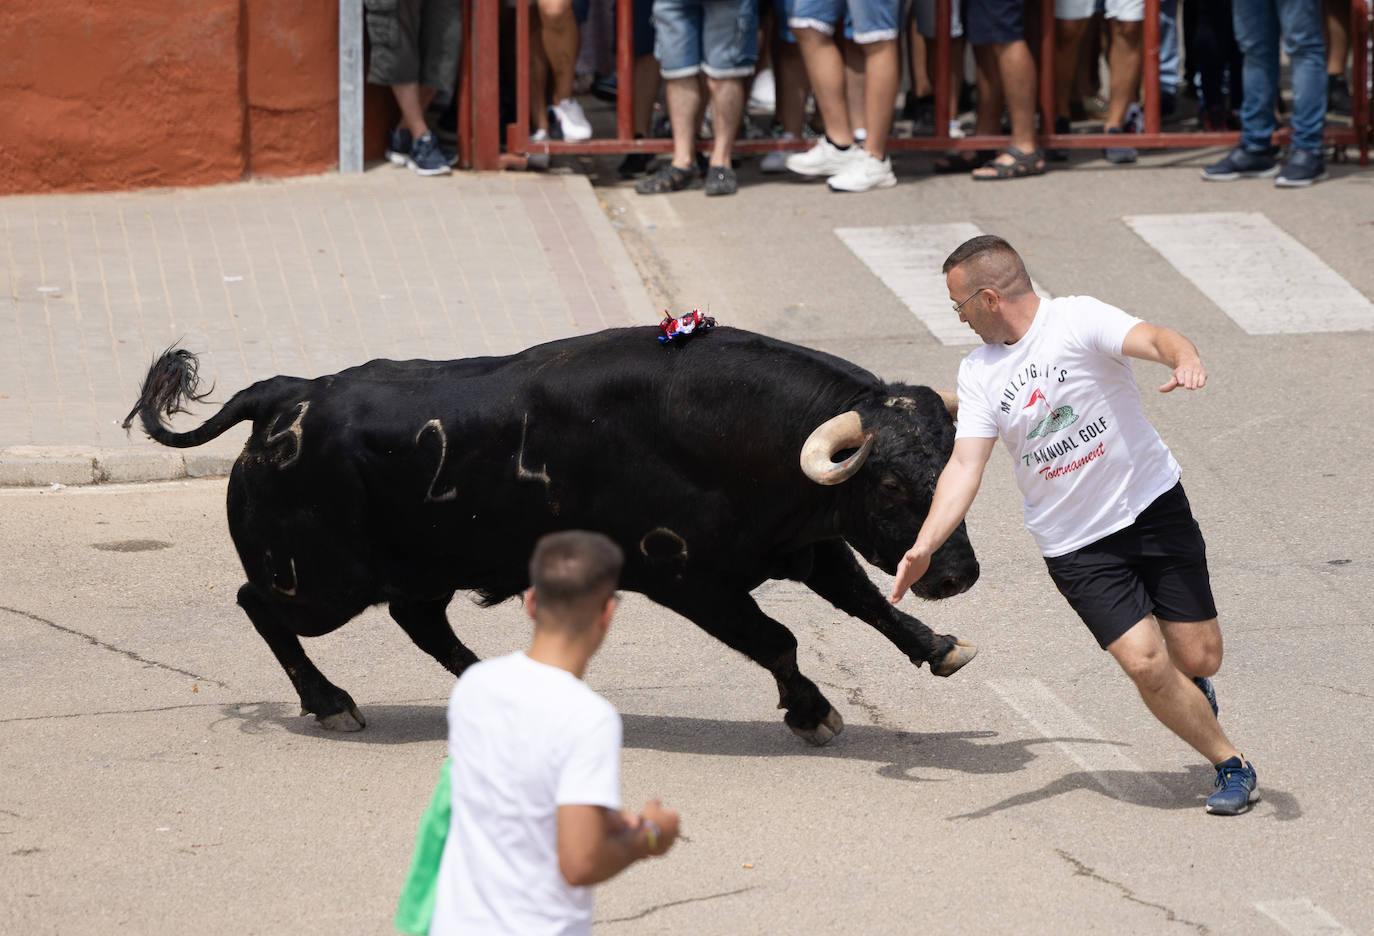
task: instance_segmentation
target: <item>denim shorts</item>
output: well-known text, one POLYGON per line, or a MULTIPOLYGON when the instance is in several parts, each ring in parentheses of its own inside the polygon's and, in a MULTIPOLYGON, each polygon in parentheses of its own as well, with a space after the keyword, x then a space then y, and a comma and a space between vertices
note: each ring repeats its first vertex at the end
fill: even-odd
POLYGON ((1102 12, 1107 19, 1114 19, 1124 22, 1143 22, 1144 16, 1145 0, 1055 0, 1055 18, 1069 20, 1090 18, 1097 12, 1102 12))
POLYGON ((794 0, 787 22, 790 29, 811 28, 827 35, 834 35, 836 26, 847 13, 852 26, 853 41, 862 44, 898 39, 901 25, 902 0, 794 0))
POLYGON ((757 57, 757 0, 653 0, 653 23, 655 30, 655 56, 660 64, 660 73, 664 79, 685 78, 703 72, 712 79, 752 77, 757 57))
MULTIPOLYGON (((796 38, 788 24, 795 6, 798 0, 774 0, 779 35, 782 40, 790 44, 796 44, 796 38)), ((851 18, 846 8, 843 21, 843 36, 847 39, 852 39, 853 35, 851 18)))

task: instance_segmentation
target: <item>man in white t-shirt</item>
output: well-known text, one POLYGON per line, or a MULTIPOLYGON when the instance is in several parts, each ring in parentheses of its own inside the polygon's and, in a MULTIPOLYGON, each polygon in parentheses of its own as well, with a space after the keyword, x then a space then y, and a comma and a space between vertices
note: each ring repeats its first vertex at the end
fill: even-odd
POLYGON ((1211 761, 1216 770, 1215 791, 1207 800, 1207 812, 1235 816, 1259 798, 1255 771, 1220 729, 1211 679, 1221 663, 1222 642, 1205 559, 1205 545, 1180 482, 1180 467, 1143 413, 1129 357, 1165 364, 1173 372, 1160 391, 1203 388, 1207 375, 1194 344, 1173 329, 1157 327, 1090 297, 1038 298, 1018 253, 1000 237, 981 235, 959 246, 942 266, 954 309, 985 343, 962 362, 958 378, 958 423, 952 456, 939 478, 929 516, 899 566, 890 600, 895 604, 926 571, 931 557, 964 518, 977 493, 985 467, 1000 436, 1011 455, 1024 501, 1025 520, 1061 593, 1134 682, 1148 708, 1158 720, 1211 761))
POLYGON ((535 626, 530 650, 474 664, 463 673, 452 694, 448 712, 452 807, 441 863, 430 936, 486 934, 512 936, 589 934, 592 920, 592 886, 613 876, 637 859, 665 853, 678 835, 679 815, 652 799, 638 816, 621 811, 619 770, 622 727, 617 711, 581 681, 588 663, 603 641, 616 604, 615 590, 624 557, 619 547, 602 534, 569 531, 547 535, 538 542, 530 566, 531 588, 525 592, 525 606, 535 626))

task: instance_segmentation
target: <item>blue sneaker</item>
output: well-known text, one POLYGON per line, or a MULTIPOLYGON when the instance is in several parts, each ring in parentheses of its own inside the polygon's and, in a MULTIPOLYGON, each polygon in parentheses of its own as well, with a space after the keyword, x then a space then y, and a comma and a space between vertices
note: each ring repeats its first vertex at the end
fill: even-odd
POLYGON ((1251 804, 1260 800, 1256 772, 1250 762, 1244 762, 1238 757, 1233 757, 1216 766, 1215 792, 1209 796, 1206 802, 1206 812, 1220 815, 1237 815, 1248 810, 1251 804))
POLYGON ((1251 152, 1238 144, 1226 157, 1202 170, 1202 179, 1210 181, 1231 181, 1243 178, 1270 178, 1278 174, 1280 168, 1275 158, 1273 148, 1260 152, 1251 152))
POLYGON ((385 158, 394 165, 407 166, 413 141, 411 131, 405 126, 394 128, 389 135, 385 154, 385 158))
POLYGON ((1325 168, 1323 155, 1319 152, 1294 149, 1290 154, 1288 161, 1275 179, 1275 185, 1279 187, 1306 187, 1330 177, 1325 168))
POLYGON ((1195 677, 1191 680, 1199 688, 1206 698, 1215 716, 1219 715, 1219 711, 1216 694, 1213 686, 1209 678, 1203 677, 1195 677))
POLYGON ((442 151, 432 132, 428 132, 415 141, 410 152, 407 164, 413 171, 422 176, 430 176, 446 174, 451 171, 447 155, 442 151))

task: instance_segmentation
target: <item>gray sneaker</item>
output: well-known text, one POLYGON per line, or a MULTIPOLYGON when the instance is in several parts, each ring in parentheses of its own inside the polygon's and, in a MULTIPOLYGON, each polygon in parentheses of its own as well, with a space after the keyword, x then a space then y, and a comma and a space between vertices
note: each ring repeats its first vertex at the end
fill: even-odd
POLYGON ((704 191, 707 196, 731 195, 736 193, 738 187, 736 175, 732 168, 727 166, 712 166, 708 167, 705 177, 704 191))
POLYGON ((1290 154, 1288 161, 1275 179, 1275 185, 1279 187, 1307 187, 1319 181, 1327 179, 1329 175, 1325 169, 1324 158, 1320 152, 1294 149, 1290 154))

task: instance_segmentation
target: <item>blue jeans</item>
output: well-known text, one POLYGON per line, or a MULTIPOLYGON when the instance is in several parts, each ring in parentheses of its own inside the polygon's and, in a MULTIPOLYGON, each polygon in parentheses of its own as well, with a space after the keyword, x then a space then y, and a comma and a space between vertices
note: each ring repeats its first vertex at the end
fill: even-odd
POLYGON ((1321 4, 1310 0, 1233 0, 1233 22, 1236 38, 1243 55, 1242 145, 1253 152, 1267 151, 1277 124, 1274 110, 1278 92, 1280 58, 1279 39, 1281 33, 1291 66, 1294 105, 1292 120, 1294 148, 1320 154, 1326 109, 1326 54, 1322 30, 1321 4))
POLYGON ((1159 62, 1161 95, 1177 94, 1179 79, 1180 53, 1178 21, 1178 0, 1160 0, 1160 41, 1159 62))

